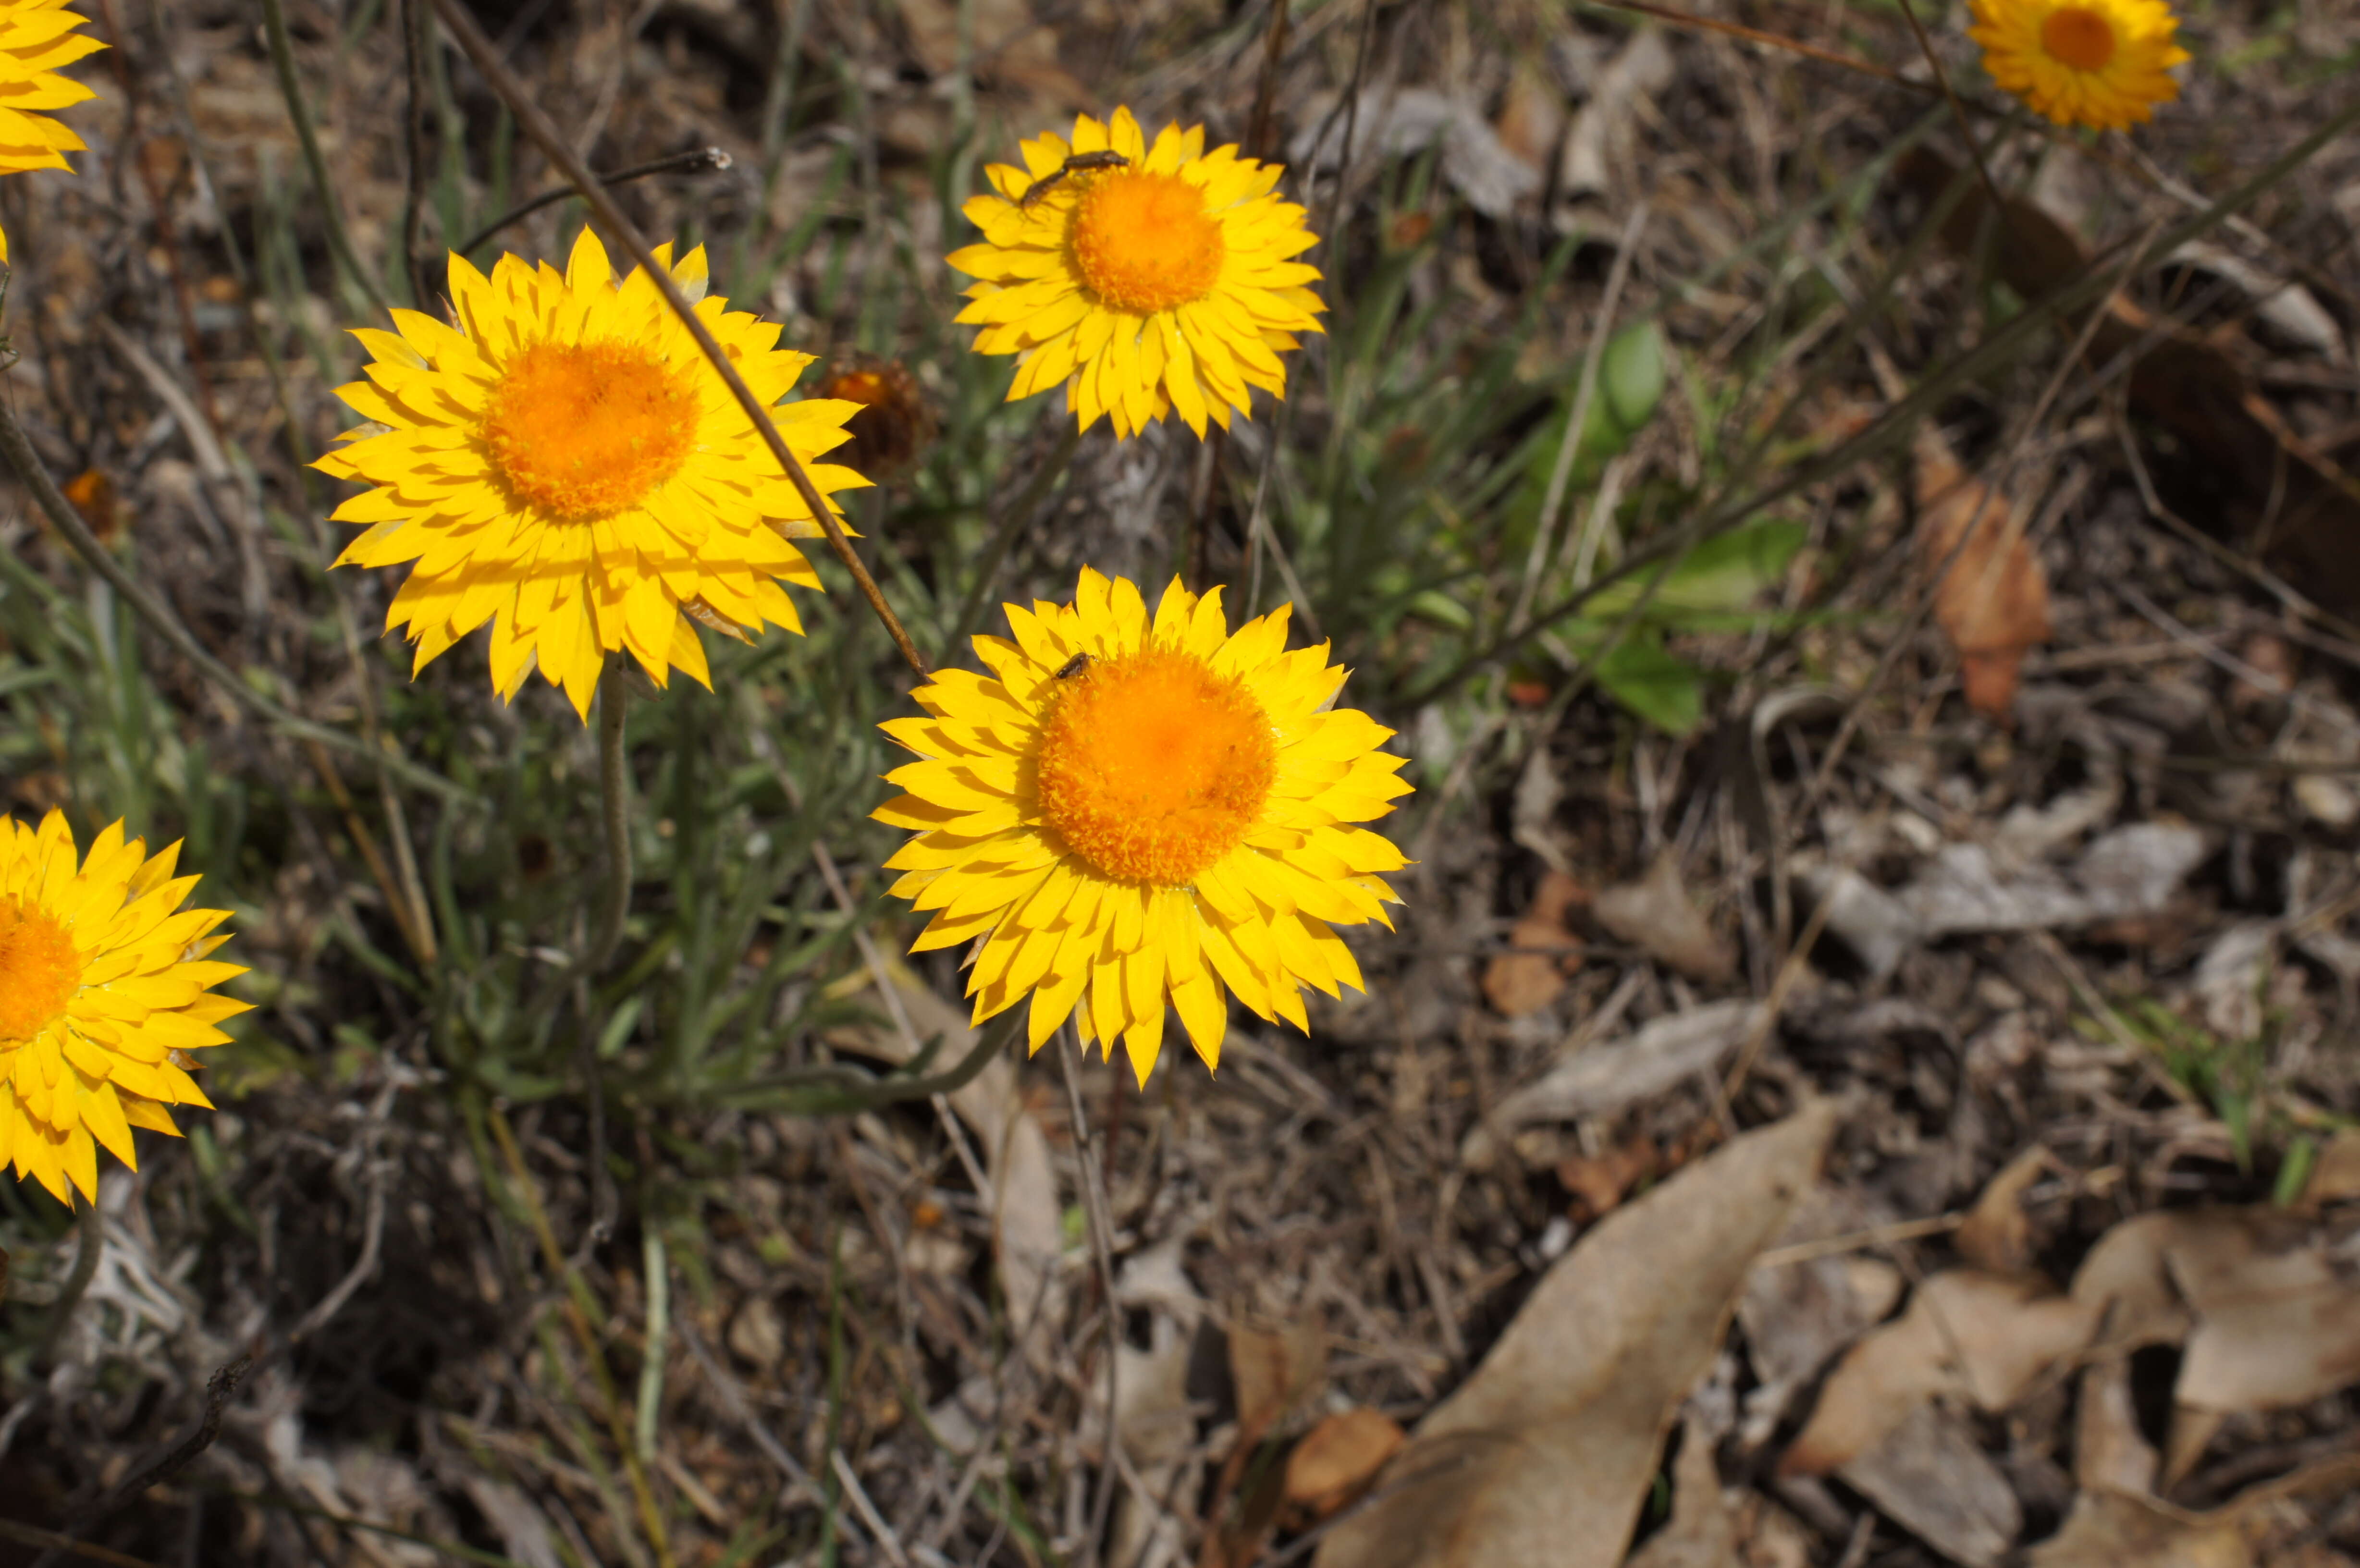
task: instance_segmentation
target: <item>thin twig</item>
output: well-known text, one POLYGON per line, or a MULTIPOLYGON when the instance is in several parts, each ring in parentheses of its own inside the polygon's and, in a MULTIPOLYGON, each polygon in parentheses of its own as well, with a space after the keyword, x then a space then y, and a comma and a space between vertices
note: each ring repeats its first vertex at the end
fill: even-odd
POLYGON ((912 671, 923 678, 931 670, 850 542, 839 519, 783 438, 771 415, 683 294, 670 271, 658 263, 650 245, 585 166, 513 72, 504 63, 460 0, 432 0, 439 16, 486 82, 516 116, 519 125, 575 188, 634 262, 645 271, 753 424, 912 671))
POLYGON ((117 1568, 157 1568, 152 1563, 96 1545, 74 1541, 65 1535, 0 1518, 0 1537, 26 1546, 49 1548, 53 1552, 67 1553, 90 1561, 111 1564, 117 1568))
POLYGON ((2008 222, 2005 200, 1990 170, 1981 144, 1977 141, 1963 105, 1954 89, 1947 71, 1911 1, 1899 0, 1900 7, 1933 73, 1943 96, 1958 122, 1961 136, 1994 208, 1994 216, 2004 225, 2008 222))
POLYGON ((1264 44, 1264 51, 1243 152, 1249 158, 1265 159, 1273 121, 1276 91, 1291 24, 1289 0, 1271 0, 1272 12, 1264 44))
POLYGON ((1777 34, 1716 18, 1681 11, 1644 0, 1584 0, 1599 8, 1635 12, 1688 29, 1717 32, 1756 44, 1790 52, 1866 75, 1917 93, 1931 95, 1935 89, 1868 60, 1777 34))
POLYGON ((1718 1100, 1726 1135, 1734 1138, 1739 1130, 1730 1116, 1732 1105, 1776 1026, 1788 998, 1808 967, 1808 956, 1823 931, 1837 899, 1831 895, 1820 898, 1784 960, 1767 997, 1752 1021, 1742 1047, 1719 1092, 1718 1100))
MULTIPOLYGON (((1835 778, 1838 766, 1864 719, 1869 701, 1932 611, 1943 584, 1982 528, 1986 509, 2011 484, 2029 434, 2044 420, 2074 366, 2078 365, 2099 328, 2109 317, 2113 299, 2128 282, 2131 269, 2127 266, 2114 277, 2106 297, 2094 307, 2067 354, 2060 361, 2025 419, 2018 421, 2007 442, 2007 456, 1994 479, 1985 486, 1955 541, 1928 576, 1926 589, 1895 636, 1889 638, 1867 681, 1852 696, 1820 766, 1808 784, 1795 822, 1809 821, 1835 778)), ((1993 551, 1994 561, 2004 553, 1993 551)))
POLYGON ((363 1243, 360 1255, 334 1289, 314 1305, 288 1334, 284 1348, 291 1348, 320 1330, 336 1315, 377 1269, 380 1258, 388 1176, 386 1161, 371 1160, 369 1197, 364 1221, 363 1243))
POLYGON ((894 1568, 911 1568, 911 1560, 896 1535, 869 1497, 840 1447, 830 1453, 832 1471, 842 1484, 854 1508, 894 1568))
MULTIPOLYGON (((654 175, 726 170, 732 167, 733 158, 720 147, 710 146, 635 165, 595 177, 602 186, 611 188, 654 175)), ((461 256, 469 256, 502 230, 558 201, 576 194, 576 187, 570 183, 543 191, 485 225, 456 248, 461 256)))
POLYGON ((1895 1242, 1943 1234, 1958 1229, 1967 1219, 1965 1213, 1950 1213, 1939 1215, 1899 1222, 1855 1232, 1775 1247, 1755 1256, 1752 1267, 1757 1269, 1778 1268, 1856 1251, 1884 1247, 1895 1242))
POLYGON ((744 1387, 706 1345, 689 1315, 683 1314, 674 1326, 724 1409, 724 1412, 745 1427, 756 1444, 786 1478, 788 1486, 802 1491, 808 1502, 816 1507, 825 1505, 825 1495, 816 1480, 769 1429, 753 1409, 744 1387))
MULTIPOLYGON (((350 604, 327 573, 334 554, 322 509, 314 504, 315 481, 309 465, 311 459, 280 360, 258 310, 246 260, 233 228, 224 226, 219 235, 250 332, 270 383, 296 472, 317 556, 315 569, 332 605, 355 681, 363 751, 369 760, 392 849, 393 866, 423 944, 423 961, 432 965, 439 952, 431 906, 424 890, 402 800, 394 787, 387 758, 392 746, 380 728, 377 672, 366 657, 350 604)), ((212 181, 188 87, 164 25, 163 6, 156 3, 148 11, 158 57, 164 60, 172 86, 181 135, 201 180, 212 181)), ((258 516, 262 508, 258 484, 250 463, 234 470, 211 431, 204 440, 184 420, 202 470, 210 442, 221 474, 234 480, 249 513, 258 516)), ((159 397, 170 402, 174 384, 158 371, 149 376, 159 397)), ((146 357, 127 336, 116 332, 110 337, 129 356, 146 357)))
POLYGON ((355 801, 324 746, 314 740, 305 742, 316 773, 343 815, 346 828, 385 898, 388 912, 415 960, 425 969, 431 970, 434 958, 432 937, 424 933, 420 921, 425 911, 422 904, 414 906, 399 883, 366 823, 361 819, 355 801))
POLYGON ((1203 592, 1207 542, 1218 505, 1229 430, 1216 423, 1205 435, 1202 448, 1205 479, 1202 490, 1186 511, 1179 572, 1184 586, 1193 592, 1203 592))
POLYGON ((345 230, 334 183, 324 161, 302 89, 288 31, 283 0, 262 0, 266 36, 277 77, 308 169, 311 177, 327 242, 335 259, 379 315, 388 315, 390 307, 376 278, 361 264, 345 230))
POLYGON ((73 1540, 153 1486, 174 1478, 217 1439, 227 1403, 253 1365, 252 1355, 242 1356, 217 1369, 208 1381, 203 1408, 196 1426, 176 1444, 116 1485, 77 1518, 62 1536, 53 1537, 47 1550, 34 1563, 31 1568, 52 1568, 68 1552, 105 1561, 137 1561, 113 1558, 85 1549, 73 1540))
MULTIPOLYGON (((1181 573, 1184 585, 1195 593, 1204 591, 1209 539, 1226 475, 1225 455, 1229 434, 1227 424, 1217 424, 1205 437, 1206 480, 1203 494, 1188 512, 1181 557, 1181 573)), ((1242 151, 1248 159, 1263 159, 1272 123, 1279 71, 1289 25, 1289 0, 1271 0, 1271 14, 1256 93, 1242 151)))

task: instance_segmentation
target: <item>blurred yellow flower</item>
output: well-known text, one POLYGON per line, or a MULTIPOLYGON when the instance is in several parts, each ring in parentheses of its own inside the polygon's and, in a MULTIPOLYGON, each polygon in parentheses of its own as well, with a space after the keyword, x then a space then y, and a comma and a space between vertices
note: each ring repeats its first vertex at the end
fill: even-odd
MULTIPOLYGON (((374 486, 340 506, 334 519, 373 525, 344 550, 336 565, 418 563, 390 604, 388 626, 407 626, 419 669, 488 621, 493 685, 510 700, 536 664, 585 716, 606 653, 627 648, 661 687, 676 667, 709 687, 709 670, 692 620, 738 637, 768 623, 803 629, 781 581, 817 591, 821 583, 789 539, 820 536, 822 528, 725 384, 643 271, 616 282, 606 251, 585 228, 563 274, 504 255, 488 278, 454 254, 448 272, 457 326, 410 310, 393 311, 399 332, 355 331, 375 357, 363 382, 338 392, 366 420, 316 467, 374 486)), ((842 424, 860 405, 833 398, 780 402, 814 356, 774 348, 781 330, 706 294, 707 261, 701 246, 673 264, 669 245, 656 252, 756 394, 772 408, 781 434, 824 495, 869 483, 852 469, 814 461, 849 438, 842 424)))
MULTIPOLYGON (((69 0, 0 0, 0 175, 39 169, 71 169, 63 153, 85 148, 86 143, 60 123, 37 111, 61 109, 94 97, 93 90, 55 73, 61 68, 109 46, 101 40, 74 34, 88 19, 64 8, 69 0)), ((9 259, 5 233, 0 231, 0 264, 9 259)))
POLYGON ((1994 82, 2055 124, 2123 129, 2152 118, 2153 105, 2177 98, 2180 87, 2168 71, 2191 57, 2173 43, 2178 20, 2165 0, 1969 0, 1977 23, 1968 32, 1983 47, 1984 68, 1994 82))
POLYGON ((1011 401, 1062 385, 1084 430, 1104 414, 1126 439, 1175 408, 1201 438, 1208 416, 1227 430, 1232 408, 1248 413, 1251 387, 1284 397, 1285 368, 1278 354, 1297 347, 1296 332, 1319 331, 1316 268, 1289 260, 1317 243, 1304 224, 1305 210, 1273 194, 1283 167, 1240 157, 1233 145, 1205 153, 1203 127, 1164 126, 1150 147, 1128 108, 1118 108, 1109 124, 1078 116, 1071 141, 1052 133, 1021 144, 1025 168, 993 164, 986 171, 997 193, 972 197, 963 209, 985 239, 951 254, 948 265, 978 278, 958 321, 982 325, 976 352, 1022 356, 1009 396, 1011 401))
POLYGON ((1286 652, 1287 607, 1229 633, 1217 588, 1199 597, 1173 583, 1151 620, 1136 585, 1084 570, 1072 604, 1007 605, 1014 639, 975 639, 990 676, 947 669, 914 694, 928 716, 890 720, 881 727, 921 758, 887 776, 905 791, 873 815, 918 833, 885 864, 905 873, 891 890, 934 915, 913 952, 981 939, 967 985, 978 1023, 1030 996, 1029 1040, 1034 1051, 1076 1009, 1083 1040, 1122 1041, 1142 1083, 1158 1057, 1168 1000, 1206 1063, 1217 1066, 1227 1021, 1225 987, 1262 1018, 1307 1027, 1299 988, 1362 985, 1355 959, 1330 925, 1390 921, 1382 906, 1395 898, 1381 875, 1407 864, 1389 840, 1352 824, 1383 817, 1410 788, 1395 776, 1404 760, 1376 749, 1393 734, 1357 710, 1331 708, 1346 671, 1327 662, 1328 646, 1286 652))
POLYGON ((121 821, 100 832, 78 869, 72 835, 61 811, 52 809, 37 829, 0 817, 0 1160, 70 1203, 69 1186, 94 1201, 100 1146, 136 1171, 132 1127, 179 1136, 167 1106, 212 1105, 183 1068, 195 1063, 184 1054, 227 1040, 214 1025, 250 1006, 210 990, 246 968, 208 959, 228 936, 209 934, 230 915, 222 909, 178 909, 200 877, 172 878, 179 844, 148 859, 142 840, 125 841, 121 821))

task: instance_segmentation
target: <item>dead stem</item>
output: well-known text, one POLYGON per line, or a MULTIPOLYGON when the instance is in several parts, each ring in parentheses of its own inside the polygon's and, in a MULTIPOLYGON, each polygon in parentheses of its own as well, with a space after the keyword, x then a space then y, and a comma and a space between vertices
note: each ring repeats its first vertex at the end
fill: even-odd
POLYGON ((850 543, 840 520, 784 441, 773 419, 682 292, 669 270, 658 263, 650 245, 585 166, 457 0, 432 0, 439 16, 494 93, 505 103, 527 134, 576 189, 623 248, 648 275, 740 405, 809 509, 911 670, 923 679, 931 670, 850 543))

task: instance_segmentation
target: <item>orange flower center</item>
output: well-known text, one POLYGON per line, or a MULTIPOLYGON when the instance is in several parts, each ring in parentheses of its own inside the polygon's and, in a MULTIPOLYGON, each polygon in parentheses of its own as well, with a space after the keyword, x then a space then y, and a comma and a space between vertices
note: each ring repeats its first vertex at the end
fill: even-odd
POLYGON ((1146 314, 1191 302, 1207 296, 1218 281, 1228 249, 1219 222, 1206 211, 1203 191, 1176 175, 1130 168, 1088 178, 1076 205, 1070 243, 1076 267, 1090 290, 1107 307, 1146 314))
POLYGON ((509 361, 487 401, 482 430, 497 475, 516 498, 563 519, 588 521, 639 503, 677 471, 694 448, 699 402, 694 380, 639 345, 617 343, 568 343, 546 341, 529 345, 509 361))
POLYGON ((1091 664, 1054 684, 1037 755, 1038 795, 1046 822, 1095 869, 1109 877, 1168 887, 1185 886, 1237 845, 1258 819, 1276 775, 1276 746, 1262 706, 1236 678, 1218 674, 1196 656, 1167 648, 1151 648, 1091 664))
POLYGON ((68 929, 46 909, 10 898, 0 898, 0 1050, 31 1040, 63 1012, 78 988, 83 965, 68 929))
POLYGON ((2041 22, 2041 46, 2049 56, 2069 68, 2082 71, 2097 71, 2108 64, 2116 51, 2117 39, 2111 21, 2098 10, 2078 5, 2065 5, 2051 11, 2041 22))

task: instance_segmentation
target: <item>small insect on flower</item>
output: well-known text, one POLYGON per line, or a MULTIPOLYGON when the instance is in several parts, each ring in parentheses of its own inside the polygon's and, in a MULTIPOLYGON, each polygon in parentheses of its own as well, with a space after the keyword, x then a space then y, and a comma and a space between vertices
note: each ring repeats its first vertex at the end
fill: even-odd
POLYGON ((140 839, 126 840, 120 821, 99 833, 80 862, 65 816, 53 808, 36 828, 0 815, 0 1163, 38 1181, 62 1203, 74 1192, 94 1201, 101 1148, 136 1171, 135 1127, 178 1137, 169 1106, 212 1105, 185 1070, 198 1063, 191 1053, 229 1039, 216 1025, 250 1007, 211 989, 246 970, 209 957, 228 937, 214 931, 230 911, 180 909, 200 878, 173 877, 179 844, 149 858, 140 839))
POLYGON ((1199 597, 1174 582, 1152 615, 1135 583, 1083 570, 1071 604, 1007 605, 1011 637, 975 639, 989 675, 947 668, 914 695, 924 712, 881 726, 919 758, 887 776, 906 792, 873 814, 915 833, 885 865, 903 874, 891 891, 934 917, 915 950, 977 944, 967 984, 977 1023, 1024 1002, 1033 1050, 1073 1016, 1086 1042, 1122 1043, 1142 1083, 1149 1077, 1172 1010, 1203 1061, 1217 1066, 1232 996, 1261 1017, 1308 1029, 1300 990, 1362 985, 1357 961, 1334 927, 1389 921, 1386 875, 1407 864, 1393 844, 1362 825, 1387 815, 1410 788, 1396 777, 1406 758, 1381 749, 1393 732, 1334 701, 1346 676, 1323 646, 1287 650, 1287 608, 1229 631, 1217 588, 1199 597))
POLYGON ((1069 155, 1060 167, 1034 181, 1015 204, 1021 209, 1029 210, 1069 176, 1076 173, 1128 167, 1131 160, 1124 154, 1109 150, 1069 155))
POLYGON ((1022 164, 989 165, 991 191, 970 198, 963 211, 982 239, 950 254, 948 265, 975 278, 958 321, 979 326, 976 353, 1019 355, 1010 401, 1062 387, 1082 430, 1104 418, 1127 440, 1175 410, 1196 434, 1249 410, 1252 388, 1284 397, 1287 369, 1280 355, 1299 346, 1298 333, 1321 331, 1317 269, 1294 259, 1317 243, 1305 224, 1305 210, 1276 194, 1283 168, 1241 156, 1234 145, 1206 150, 1204 127, 1167 125, 1150 139, 1126 107, 1104 123, 1081 115, 1068 138, 1052 132, 1022 144, 1022 164))

